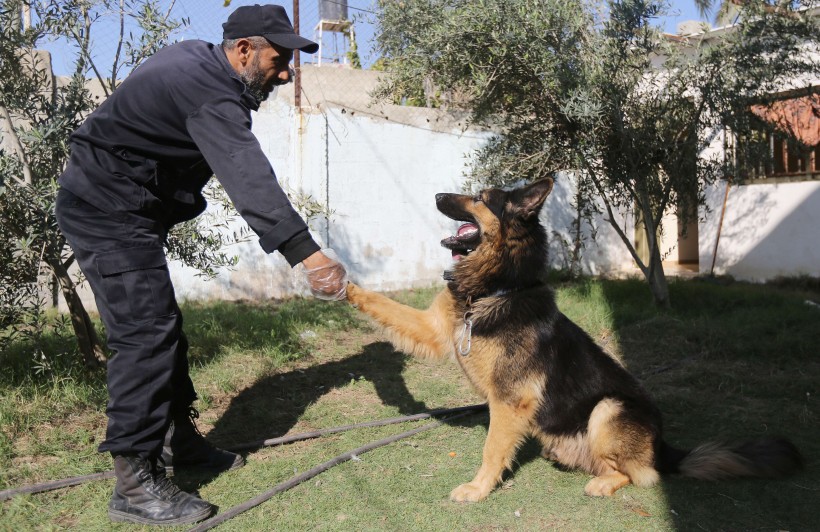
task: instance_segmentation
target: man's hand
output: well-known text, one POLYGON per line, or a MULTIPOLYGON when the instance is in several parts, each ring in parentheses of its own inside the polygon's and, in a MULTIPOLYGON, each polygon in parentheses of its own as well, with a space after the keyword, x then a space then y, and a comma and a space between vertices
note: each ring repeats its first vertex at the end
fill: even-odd
POLYGON ((317 251, 302 262, 309 287, 312 294, 319 299, 328 300, 345 300, 348 278, 347 273, 343 265, 338 261, 325 255, 322 251, 317 251))

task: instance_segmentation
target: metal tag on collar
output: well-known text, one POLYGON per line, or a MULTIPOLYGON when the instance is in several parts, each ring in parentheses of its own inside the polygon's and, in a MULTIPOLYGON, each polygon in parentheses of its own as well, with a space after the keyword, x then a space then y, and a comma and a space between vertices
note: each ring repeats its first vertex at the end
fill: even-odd
POLYGON ((469 318, 470 312, 465 312, 464 317, 464 325, 457 341, 457 348, 460 355, 465 356, 469 354, 471 349, 471 336, 473 323, 471 319, 469 318))

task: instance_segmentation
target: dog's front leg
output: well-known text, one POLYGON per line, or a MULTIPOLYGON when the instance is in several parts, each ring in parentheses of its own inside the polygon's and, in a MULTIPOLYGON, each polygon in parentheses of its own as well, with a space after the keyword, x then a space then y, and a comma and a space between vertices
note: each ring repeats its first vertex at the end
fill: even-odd
POLYGON ((475 477, 471 482, 460 485, 451 492, 450 499, 459 502, 475 502, 484 499, 495 487, 500 480, 504 471, 511 467, 518 447, 528 434, 531 426, 532 409, 527 405, 511 405, 490 399, 489 403, 490 419, 489 431, 484 447, 482 464, 475 477))
POLYGON ((427 358, 444 358, 452 352, 452 327, 451 316, 453 303, 451 294, 446 290, 438 294, 429 308, 425 310, 419 310, 392 300, 383 295, 362 288, 350 282, 347 289, 347 297, 349 302, 378 322, 385 330, 391 342, 397 349, 410 354, 427 358))

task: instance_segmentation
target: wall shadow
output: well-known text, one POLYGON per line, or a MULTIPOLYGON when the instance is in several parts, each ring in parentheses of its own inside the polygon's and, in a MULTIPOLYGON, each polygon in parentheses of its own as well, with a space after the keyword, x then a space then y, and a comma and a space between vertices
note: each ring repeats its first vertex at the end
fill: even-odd
MULTIPOLYGON (((820 277, 820 231, 815 230, 820 223, 820 187, 809 194, 797 204, 763 236, 757 235, 756 239, 744 236, 744 232, 751 231, 762 224, 760 218, 765 218, 766 209, 760 209, 758 205, 746 206, 734 206, 730 203, 727 209, 734 207, 742 211, 736 215, 738 221, 730 220, 733 224, 726 233, 724 242, 723 237, 717 254, 719 263, 730 274, 740 278, 769 279, 775 276, 805 274, 820 277)), ((748 187, 766 187, 772 185, 748 185, 748 187)))

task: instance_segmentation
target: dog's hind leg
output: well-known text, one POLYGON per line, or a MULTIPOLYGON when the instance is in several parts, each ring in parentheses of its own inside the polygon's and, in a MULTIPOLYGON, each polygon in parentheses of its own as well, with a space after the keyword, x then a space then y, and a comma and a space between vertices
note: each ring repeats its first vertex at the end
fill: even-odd
POLYGON ((626 475, 618 471, 614 471, 595 477, 589 481, 585 487, 585 494, 591 496, 611 496, 614 492, 630 483, 630 478, 626 475))
POLYGON ((475 477, 471 482, 460 485, 451 492, 450 499, 459 502, 474 502, 484 499, 495 487, 500 480, 505 470, 511 467, 517 450, 519 446, 531 431, 531 423, 534 413, 536 401, 520 401, 516 406, 490 399, 489 403, 490 417, 490 422, 488 434, 484 447, 482 464, 475 477))
POLYGON ((592 496, 610 496, 619 489, 631 483, 643 487, 652 486, 658 482, 660 476, 654 467, 654 455, 652 434, 649 428, 623 415, 623 406, 619 401, 606 399, 599 402, 593 410, 588 423, 588 434, 590 449, 594 462, 592 472, 598 476, 589 481, 585 488, 585 494, 592 496))
POLYGON ((632 461, 625 463, 615 463, 613 460, 613 466, 606 472, 590 480, 585 487, 585 494, 591 496, 609 496, 613 495, 615 491, 631 483, 641 487, 647 487, 655 485, 659 480, 659 474, 653 467, 645 465, 632 461))

